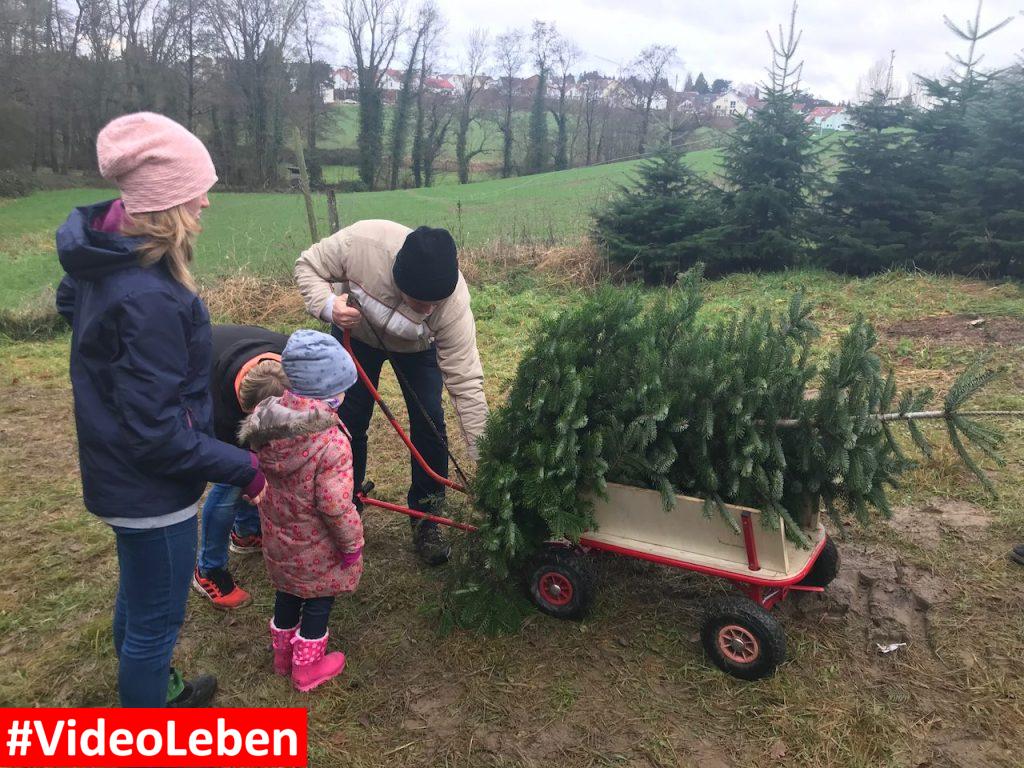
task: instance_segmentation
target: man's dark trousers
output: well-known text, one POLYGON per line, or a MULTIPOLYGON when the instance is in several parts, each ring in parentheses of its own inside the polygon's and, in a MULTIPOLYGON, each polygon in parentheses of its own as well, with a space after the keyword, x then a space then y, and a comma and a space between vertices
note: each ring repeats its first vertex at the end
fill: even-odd
MULTIPOLYGON (((440 476, 448 478, 447 438, 441 397, 442 379, 435 348, 412 353, 391 353, 392 359, 403 375, 399 379, 409 415, 411 441, 432 469, 440 476), (407 386, 413 390, 438 429, 443 440, 439 440, 412 398, 407 386)), ((338 413, 352 437, 354 487, 357 492, 364 482, 367 459, 367 431, 375 404, 372 396, 361 380, 348 390, 338 413)), ((430 501, 444 495, 444 486, 429 477, 416 460, 410 456, 411 470, 411 483, 408 495, 408 507, 434 514, 430 501)), ((387 356, 385 352, 352 338, 351 342, 354 355, 375 387, 379 384, 380 373, 387 356)), ((332 327, 332 334, 341 341, 343 332, 336 327, 332 327)))

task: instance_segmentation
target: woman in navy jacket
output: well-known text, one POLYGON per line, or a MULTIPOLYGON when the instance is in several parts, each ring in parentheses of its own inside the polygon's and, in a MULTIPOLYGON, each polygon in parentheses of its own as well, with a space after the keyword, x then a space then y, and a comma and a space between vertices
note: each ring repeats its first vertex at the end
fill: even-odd
POLYGON ((119 695, 123 707, 201 706, 211 699, 217 682, 209 675, 187 683, 169 665, 183 618, 196 555, 197 503, 208 481, 241 486, 248 497, 258 499, 265 483, 254 454, 214 438, 210 395, 211 333, 208 312, 197 295, 189 268, 201 210, 209 204, 205 193, 217 179, 204 145, 183 127, 163 116, 140 112, 114 120, 102 130, 96 142, 101 173, 120 187, 121 199, 75 209, 57 232, 57 250, 66 274, 57 292, 58 310, 72 325, 70 365, 85 507, 115 530, 120 577, 114 617, 114 639, 119 659, 119 695))

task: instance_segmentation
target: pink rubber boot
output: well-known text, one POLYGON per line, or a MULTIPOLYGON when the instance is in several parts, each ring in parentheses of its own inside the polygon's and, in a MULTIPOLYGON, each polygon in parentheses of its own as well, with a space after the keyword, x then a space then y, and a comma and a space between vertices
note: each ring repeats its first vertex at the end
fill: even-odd
POLYGON ((282 675, 289 675, 292 670, 293 649, 292 641, 298 630, 298 625, 289 629, 280 629, 275 626, 273 619, 270 620, 270 630, 274 655, 273 665, 275 674, 282 675))
POLYGON ((345 655, 339 651, 324 655, 330 633, 326 632, 322 638, 312 640, 304 638, 297 632, 291 641, 293 649, 291 678, 294 686, 297 690, 306 692, 335 677, 341 673, 345 665, 345 655))

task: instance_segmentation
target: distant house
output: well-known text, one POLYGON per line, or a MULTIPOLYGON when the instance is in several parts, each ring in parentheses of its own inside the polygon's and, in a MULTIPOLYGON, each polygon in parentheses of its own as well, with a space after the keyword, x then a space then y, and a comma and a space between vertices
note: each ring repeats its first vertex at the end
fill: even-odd
POLYGON ((456 93, 456 86, 445 76, 428 76, 424 83, 427 90, 436 93, 452 95, 456 93))
POLYGON ((747 97, 744 96, 733 90, 729 90, 724 93, 716 97, 712 103, 712 113, 716 116, 746 116, 750 110, 747 97))
POLYGON ((627 85, 617 80, 609 80, 600 97, 614 106, 622 107, 630 105, 634 99, 631 91, 627 85))
POLYGON ((358 77, 356 72, 347 66, 336 70, 332 73, 333 85, 333 90, 329 89, 330 93, 328 99, 328 93, 325 92, 324 97, 325 103, 333 103, 338 101, 355 100, 358 96, 358 77))
POLYGON ((385 97, 388 98, 388 93, 393 100, 395 94, 401 89, 404 73, 400 70, 389 68, 383 74, 380 81, 380 89, 385 93, 385 97))
POLYGON ((848 130, 853 120, 843 107, 835 106, 818 106, 811 110, 804 119, 807 123, 824 130, 848 130))

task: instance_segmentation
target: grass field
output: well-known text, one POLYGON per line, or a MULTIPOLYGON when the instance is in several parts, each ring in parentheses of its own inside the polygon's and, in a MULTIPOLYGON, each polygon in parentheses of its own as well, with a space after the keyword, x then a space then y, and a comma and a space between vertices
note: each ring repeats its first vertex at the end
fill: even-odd
MULTIPOLYGON (((772 679, 742 684, 708 665, 697 638, 703 604, 723 587, 702 577, 609 557, 594 560, 599 595, 592 616, 578 624, 532 615, 519 634, 495 639, 459 632, 441 637, 435 613, 441 586, 438 573, 421 570, 411 550, 405 520, 376 510, 366 516, 366 573, 352 600, 340 601, 332 617, 332 641, 349 655, 343 678, 306 697, 269 673, 266 628, 273 597, 260 558, 233 558, 232 569, 256 601, 238 614, 218 614, 193 595, 176 660, 187 671, 209 670, 220 676, 224 706, 308 706, 310 713, 310 766, 512 768, 826 766, 837 768, 1018 768, 1024 735, 1024 614, 1023 569, 1007 562, 1006 551, 1024 538, 1024 422, 1006 422, 1005 466, 983 463, 1001 492, 991 499, 944 448, 905 477, 893 521, 836 530, 845 566, 826 596, 798 595, 776 609, 788 636, 789 660, 772 679), (879 641, 908 642, 892 655, 879 654, 879 641)), ((110 626, 117 568, 110 531, 82 509, 68 374, 68 336, 14 343, 0 336, 0 548, 9 564, 0 595, 0 706, 98 706, 116 703, 116 668, 110 626)), ((575 251, 592 206, 632 173, 628 163, 462 186, 341 196, 343 222, 377 216, 450 227, 465 246, 489 401, 500 404, 531 331, 544 317, 577 301, 588 285, 547 257, 575 251)), ((945 390, 963 367, 980 358, 1008 371, 977 400, 979 408, 1024 409, 1024 295, 1021 285, 900 273, 859 280, 813 271, 737 276, 708 284, 707 314, 724 317, 749 308, 783 309, 792 292, 804 288, 827 345, 859 313, 876 325, 882 362, 896 368, 901 385, 945 390)), ((204 220, 197 267, 216 321, 260 322, 285 331, 311 323, 285 276, 309 237, 299 195, 217 194, 204 220)), ((0 307, 17 307, 46 293, 60 276, 52 235, 71 207, 106 198, 103 189, 45 192, 0 205, 0 307)), ((378 415, 373 422, 369 476, 387 500, 404 499, 409 460, 403 446, 378 415)), ((697 170, 713 174, 718 155, 712 150, 687 157, 697 170)), ((397 384, 386 374, 384 396, 399 403, 397 384)), ((925 428, 942 444, 936 425, 925 428)))
MULTIPOLYGON (((1006 562, 1006 548, 1024 538, 1024 425, 1010 423, 1003 469, 986 463, 1003 496, 988 498, 943 449, 907 478, 893 524, 836 531, 846 565, 829 598, 793 598, 777 610, 788 635, 790 661, 772 679, 744 684, 709 667, 696 640, 702 603, 722 587, 701 577, 614 558, 595 559, 598 597, 592 617, 579 624, 533 615, 518 635, 494 639, 463 633, 439 637, 434 611, 440 589, 438 574, 420 569, 409 547, 405 520, 375 510, 366 515, 366 575, 354 599, 340 601, 332 617, 332 641, 349 655, 345 676, 311 695, 300 695, 269 673, 266 627, 273 595, 259 558, 232 558, 236 576, 255 596, 255 604, 234 615, 216 613, 193 594, 176 660, 184 669, 213 671, 221 677, 221 706, 306 706, 310 712, 310 766, 520 766, 527 768, 602 766, 821 766, 877 768, 892 766, 1018 766, 1024 723, 1020 659, 1024 654, 1024 605, 1020 569, 1006 562), (873 645, 882 635, 906 640, 909 646, 883 657, 873 645)), ((0 345, 0 542, 8 566, 0 597, 0 706, 108 705, 117 701, 110 621, 117 572, 110 531, 82 510, 67 373, 68 339, 0 345)), ((811 271, 769 276, 737 276, 710 284, 707 313, 723 316, 748 307, 783 308, 791 292, 804 287, 827 340, 860 312, 879 328, 881 354, 905 384, 947 386, 958 370, 981 354, 1011 369, 978 403, 979 407, 1023 408, 1024 294, 1019 286, 901 274, 854 281, 811 271)), ((488 399, 498 403, 532 327, 547 314, 574 302, 582 289, 558 288, 528 269, 473 287, 488 399)), ((373 426, 370 474, 384 499, 402 499, 409 465, 402 446, 378 416, 373 426)), ((306 323, 293 291, 266 283, 266 302, 284 302, 272 324, 284 331, 306 323)), ((210 293, 213 314, 224 317, 223 296, 210 293)), ((387 376, 384 394, 397 403, 397 384, 387 376)))
MULTIPOLYGON (((358 193, 338 196, 343 224, 366 218, 389 218, 413 227, 425 223, 449 228, 462 246, 479 247, 496 240, 549 243, 577 239, 586 231, 592 207, 630 177, 636 163, 620 163, 502 180, 388 192, 358 193)), ((211 195, 212 206, 204 214, 204 232, 199 239, 196 268, 199 275, 208 279, 242 270, 260 274, 288 273, 294 260, 309 241, 304 203, 300 194, 219 193, 211 195)), ((55 285, 62 274, 53 249, 53 234, 73 207, 109 198, 112 193, 95 188, 37 193, 19 200, 0 200, 0 306, 13 307, 32 299, 43 287, 55 285)), ((702 172, 712 172, 718 157, 716 149, 688 154, 690 165, 702 172)), ((317 196, 321 227, 326 220, 326 199, 317 196)))

